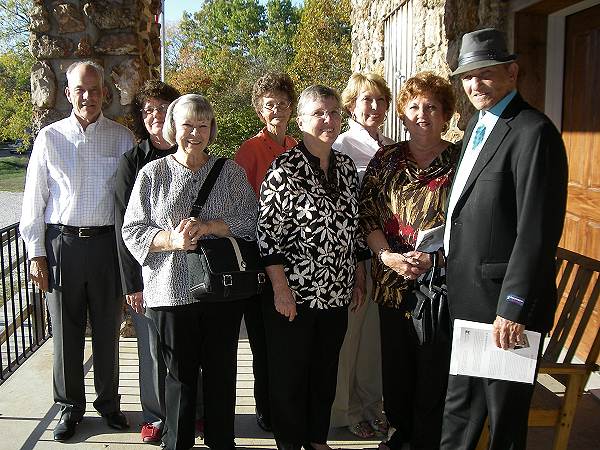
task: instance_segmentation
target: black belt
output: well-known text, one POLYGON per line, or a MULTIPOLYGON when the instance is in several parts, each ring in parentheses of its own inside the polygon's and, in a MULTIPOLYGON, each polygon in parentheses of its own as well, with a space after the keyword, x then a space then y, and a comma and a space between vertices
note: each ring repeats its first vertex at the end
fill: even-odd
POLYGON ((59 224, 48 224, 47 227, 60 230, 62 234, 66 235, 75 236, 82 238, 86 238, 93 237, 111 232, 115 229, 113 225, 102 226, 80 227, 71 226, 59 224))

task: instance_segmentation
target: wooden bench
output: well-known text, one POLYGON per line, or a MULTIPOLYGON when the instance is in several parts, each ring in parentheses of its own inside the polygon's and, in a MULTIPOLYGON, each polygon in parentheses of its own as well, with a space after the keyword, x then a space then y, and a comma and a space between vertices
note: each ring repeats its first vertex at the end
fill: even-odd
MULTIPOLYGON (((567 449, 571 429, 577 406, 591 373, 599 369, 597 362, 600 351, 600 327, 594 325, 592 318, 600 296, 600 261, 563 249, 559 247, 556 258, 558 299, 564 300, 559 307, 555 322, 542 357, 539 380, 545 377, 544 385, 553 384, 561 388, 556 392, 537 382, 529 414, 529 427, 554 427, 553 450, 567 449), (587 331, 586 344, 582 346, 583 338, 587 331)), ((489 438, 489 431, 486 422, 477 449, 482 450, 486 448, 489 438)))

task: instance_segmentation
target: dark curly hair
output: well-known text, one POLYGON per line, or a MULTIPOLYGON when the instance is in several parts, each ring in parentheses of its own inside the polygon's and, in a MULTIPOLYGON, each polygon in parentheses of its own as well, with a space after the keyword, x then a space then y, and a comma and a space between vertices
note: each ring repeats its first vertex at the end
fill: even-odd
POLYGON ((441 103, 445 120, 449 121, 454 113, 456 100, 452 86, 448 80, 431 72, 426 71, 418 73, 407 80, 402 87, 396 98, 397 115, 403 120, 403 112, 408 102, 413 98, 426 95, 432 96, 441 103))
POLYGON ((289 75, 285 73, 269 72, 258 79, 253 86, 252 95, 252 104, 259 117, 261 117, 260 112, 263 106, 262 101, 263 96, 268 93, 277 91, 287 95, 291 103, 291 108, 295 108, 296 98, 296 94, 293 82, 289 75))
POLYGON ((170 85, 158 80, 147 80, 142 86, 135 96, 133 104, 133 113, 134 121, 133 130, 137 137, 141 140, 148 138, 148 133, 144 125, 141 109, 143 108, 148 99, 153 98, 166 101, 170 103, 176 99, 181 95, 177 89, 170 85))

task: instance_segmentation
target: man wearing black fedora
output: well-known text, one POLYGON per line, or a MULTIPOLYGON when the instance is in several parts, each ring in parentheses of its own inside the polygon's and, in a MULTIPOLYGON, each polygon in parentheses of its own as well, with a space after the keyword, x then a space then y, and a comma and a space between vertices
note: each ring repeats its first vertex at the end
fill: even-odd
MULTIPOLYGON (((493 337, 498 348, 509 349, 522 342, 524 329, 547 332, 552 326, 557 299, 555 281, 554 257, 563 227, 567 187, 567 159, 560 133, 546 116, 525 102, 517 91, 518 67, 515 54, 508 53, 504 34, 496 29, 483 29, 463 35, 458 65, 453 74, 460 76, 465 93, 478 111, 470 121, 465 132, 461 156, 449 199, 444 241, 446 257, 448 296, 451 318, 493 324, 493 337)), ((486 418, 490 425, 490 449, 526 449, 528 411, 533 390, 532 384, 450 375, 444 415, 441 448, 445 450, 475 449, 486 418)))

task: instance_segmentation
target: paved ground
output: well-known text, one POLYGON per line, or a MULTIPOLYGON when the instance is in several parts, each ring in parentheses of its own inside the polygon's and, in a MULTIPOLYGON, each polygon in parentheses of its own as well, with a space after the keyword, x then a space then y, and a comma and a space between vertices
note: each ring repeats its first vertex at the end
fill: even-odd
POLYGON ((19 221, 21 213, 21 208, 23 196, 23 192, 12 192, 0 191, 0 229, 13 224, 19 221))
MULTIPOLYGON (((18 222, 21 214, 21 209, 23 194, 20 192, 10 192, 0 191, 0 229, 18 222)), ((10 145, 0 144, 0 158, 4 157, 13 156, 10 152, 14 147, 10 145)))

